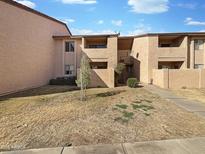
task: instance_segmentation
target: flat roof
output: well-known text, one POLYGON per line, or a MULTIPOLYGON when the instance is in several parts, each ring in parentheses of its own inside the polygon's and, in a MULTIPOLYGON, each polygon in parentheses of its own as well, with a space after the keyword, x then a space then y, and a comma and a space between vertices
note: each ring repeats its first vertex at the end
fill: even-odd
POLYGON ((2 1, 6 3, 10 4, 17 7, 30 12, 43 17, 53 21, 61 24, 64 25, 70 34, 71 36, 72 34, 67 25, 63 22, 47 15, 40 12, 31 8, 21 4, 12 0, 0 0, 1 1, 2 1))
POLYGON ((94 34, 92 35, 71 35, 73 36, 65 35, 54 35, 53 38, 56 39, 67 39, 74 38, 72 39, 85 38, 100 37, 106 37, 119 36, 119 34, 95 34, 97 35, 94 34))
POLYGON ((166 33, 149 33, 138 35, 133 36, 136 38, 138 37, 151 36, 166 36, 181 35, 188 36, 201 35, 205 35, 205 32, 170 32, 166 33))
POLYGON ((86 37, 108 37, 115 36, 119 36, 119 33, 115 34, 98 34, 84 35, 74 35, 72 36, 78 38, 81 37, 79 38, 86 37))
POLYGON ((184 36, 197 36, 195 35, 199 36, 202 35, 200 36, 205 36, 205 32, 176 32, 172 33, 148 33, 139 35, 131 36, 120 36, 120 34, 98 34, 94 35, 96 34, 90 35, 74 35, 70 36, 66 35, 59 35, 53 36, 53 38, 58 39, 64 39, 75 38, 73 39, 77 38, 90 37, 103 37, 118 36, 119 39, 128 39, 141 37, 150 36, 181 36, 179 35, 184 36))

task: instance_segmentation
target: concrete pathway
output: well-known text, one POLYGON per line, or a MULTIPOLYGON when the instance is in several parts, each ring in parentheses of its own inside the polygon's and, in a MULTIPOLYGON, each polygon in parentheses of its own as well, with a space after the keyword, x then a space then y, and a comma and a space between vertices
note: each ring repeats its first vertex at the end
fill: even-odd
POLYGON ((130 143, 121 144, 107 145, 86 146, 72 147, 59 148, 43 149, 37 149, 21 151, 7 152, 3 152, 0 154, 201 154, 205 153, 205 137, 203 138, 179 139, 173 140, 153 141, 146 142, 130 143))
POLYGON ((152 93, 159 95, 162 98, 168 100, 175 103, 175 104, 184 109, 190 112, 192 112, 204 118, 205 118, 205 107, 204 103, 198 101, 194 101, 186 99, 186 98, 175 95, 172 91, 165 89, 160 88, 153 85, 145 85, 145 89, 151 92, 152 93))

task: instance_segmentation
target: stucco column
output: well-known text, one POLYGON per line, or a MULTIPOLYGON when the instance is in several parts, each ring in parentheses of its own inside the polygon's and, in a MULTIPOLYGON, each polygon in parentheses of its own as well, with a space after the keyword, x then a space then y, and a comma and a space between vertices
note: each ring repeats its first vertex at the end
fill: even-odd
POLYGON ((205 69, 205 39, 204 41, 204 47, 203 58, 203 62, 204 66, 203 69, 205 69))
POLYGON ((190 51, 190 68, 193 69, 194 69, 195 59, 194 45, 194 40, 191 40, 190 51))
POLYGON ((183 65, 183 68, 188 68, 189 66, 188 65, 189 61, 188 63, 189 57, 188 59, 189 46, 188 48, 189 45, 188 36, 185 36, 183 42, 183 48, 185 48, 186 52, 186 57, 185 61, 183 65))
POLYGON ((81 47, 83 51, 85 47, 85 38, 83 36, 82 41, 82 47, 81 47))

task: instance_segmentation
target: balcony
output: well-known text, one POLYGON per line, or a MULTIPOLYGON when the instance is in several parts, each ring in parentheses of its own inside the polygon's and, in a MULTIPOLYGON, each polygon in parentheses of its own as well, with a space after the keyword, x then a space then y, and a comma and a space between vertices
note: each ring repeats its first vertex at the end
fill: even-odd
POLYGON ((97 59, 103 59, 101 58, 105 59, 109 58, 108 53, 108 46, 107 48, 108 41, 107 37, 87 37, 89 38, 84 38, 83 45, 83 52, 87 54, 88 57, 92 59, 92 58, 97 59))
POLYGON ((184 57, 184 59, 187 55, 187 50, 186 48, 174 47, 165 47, 161 48, 158 48, 158 57, 177 57, 181 58, 179 57, 184 57))
POLYGON ((171 60, 176 61, 181 60, 185 60, 185 59, 187 56, 187 38, 183 36, 159 36, 158 54, 159 60, 162 59, 166 61, 171 60))

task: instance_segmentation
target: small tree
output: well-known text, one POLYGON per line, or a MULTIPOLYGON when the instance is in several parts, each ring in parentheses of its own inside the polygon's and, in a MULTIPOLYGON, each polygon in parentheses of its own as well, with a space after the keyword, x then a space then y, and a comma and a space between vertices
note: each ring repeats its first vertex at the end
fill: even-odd
POLYGON ((115 66, 115 71, 117 75, 116 76, 116 84, 117 82, 119 77, 122 73, 125 68, 126 67, 124 63, 118 63, 116 67, 115 66))
POLYGON ((84 54, 81 59, 80 70, 80 77, 76 80, 76 84, 81 88, 81 101, 84 101, 86 98, 86 94, 85 94, 88 84, 89 86, 90 80, 90 76, 91 72, 90 65, 88 59, 84 54))

